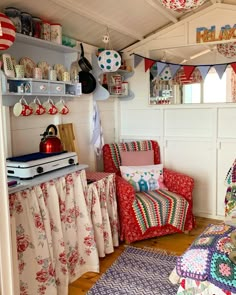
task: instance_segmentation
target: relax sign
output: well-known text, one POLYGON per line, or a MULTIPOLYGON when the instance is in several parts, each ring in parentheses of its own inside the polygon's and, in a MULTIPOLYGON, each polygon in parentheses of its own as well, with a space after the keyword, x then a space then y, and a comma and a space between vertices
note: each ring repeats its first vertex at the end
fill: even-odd
POLYGON ((225 40, 236 39, 236 25, 235 23, 233 27, 232 27, 229 25, 222 26, 219 31, 216 30, 216 26, 214 25, 209 28, 204 27, 200 27, 196 29, 196 41, 197 43, 208 42, 220 41, 225 40))

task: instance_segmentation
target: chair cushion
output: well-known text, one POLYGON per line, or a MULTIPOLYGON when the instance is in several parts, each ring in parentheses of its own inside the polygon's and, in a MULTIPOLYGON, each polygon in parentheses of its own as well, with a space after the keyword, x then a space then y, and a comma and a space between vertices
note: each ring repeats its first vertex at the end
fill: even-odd
POLYGON ((163 182, 163 164, 158 164, 158 165, 136 166, 120 166, 120 169, 122 177, 130 183, 134 188, 136 192, 143 191, 150 191, 158 189, 166 189, 166 188, 163 182))
POLYGON ((135 166, 150 165, 154 165, 154 151, 152 150, 149 150, 145 151, 120 151, 121 161, 121 165, 124 166, 135 166))

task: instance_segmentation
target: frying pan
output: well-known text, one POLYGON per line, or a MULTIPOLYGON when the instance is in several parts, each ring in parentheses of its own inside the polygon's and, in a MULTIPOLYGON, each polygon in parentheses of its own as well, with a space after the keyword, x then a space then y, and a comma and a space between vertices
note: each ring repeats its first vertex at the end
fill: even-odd
POLYGON ((81 71, 88 72, 92 70, 92 67, 89 61, 84 57, 84 53, 83 44, 81 43, 80 42, 81 52, 80 58, 78 62, 80 67, 83 70, 81 71))
POLYGON ((80 71, 79 74, 79 80, 82 86, 82 92, 83 94, 87 94, 91 93, 95 90, 96 86, 96 80, 92 74, 88 72, 84 71, 80 71))

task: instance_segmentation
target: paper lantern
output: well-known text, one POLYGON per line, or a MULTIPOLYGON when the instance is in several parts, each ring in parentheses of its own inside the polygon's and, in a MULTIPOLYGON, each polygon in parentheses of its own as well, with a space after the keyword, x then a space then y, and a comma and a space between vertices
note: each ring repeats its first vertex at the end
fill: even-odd
POLYGON ((15 27, 12 22, 5 14, 1 13, 0 14, 0 50, 4 50, 8 49, 14 42, 15 40, 16 31, 15 27))
POLYGON ((121 65, 121 58, 118 52, 117 52, 113 50, 105 50, 101 52, 98 57, 98 64, 100 68, 101 68, 103 72, 114 72, 118 70, 121 65))
POLYGON ((217 44, 217 51, 224 56, 228 58, 231 58, 236 56, 236 42, 231 42, 229 43, 217 44))
POLYGON ((159 1, 163 4, 162 5, 169 9, 174 10, 179 12, 189 10, 195 9, 196 8, 203 4, 206 0, 161 0, 159 1))

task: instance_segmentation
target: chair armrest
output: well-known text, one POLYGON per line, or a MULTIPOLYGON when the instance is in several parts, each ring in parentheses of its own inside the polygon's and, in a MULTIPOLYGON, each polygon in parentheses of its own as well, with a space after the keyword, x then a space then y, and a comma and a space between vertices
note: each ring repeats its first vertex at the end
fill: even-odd
POLYGON ((116 175, 116 187, 117 195, 119 203, 125 204, 125 206, 132 206, 133 203, 135 199, 135 192, 133 187, 128 181, 124 179, 120 176, 116 175))
POLYGON ((168 189, 169 190, 182 196, 188 201, 192 202, 192 194, 194 186, 194 179, 189 176, 182 173, 176 172, 172 170, 165 168, 163 169, 164 179, 164 183, 168 189))

